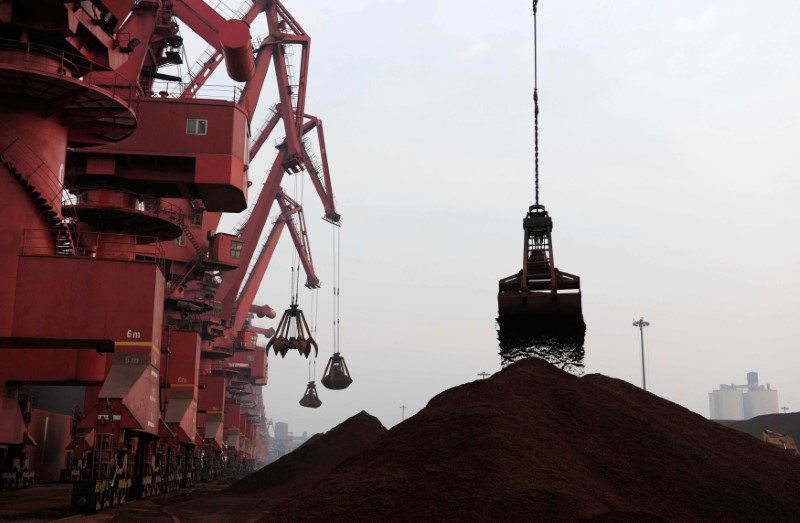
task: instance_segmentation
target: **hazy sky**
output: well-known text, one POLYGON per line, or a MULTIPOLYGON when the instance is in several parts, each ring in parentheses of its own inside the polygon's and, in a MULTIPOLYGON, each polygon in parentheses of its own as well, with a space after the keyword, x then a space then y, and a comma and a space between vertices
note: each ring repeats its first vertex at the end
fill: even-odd
MULTIPOLYGON (((541 113, 541 198, 554 219, 555 265, 582 278, 584 315, 587 324, 586 369, 641 384, 639 337, 631 321, 643 315, 652 325, 646 331, 648 389, 708 417, 708 393, 722 383, 743 383, 749 370, 778 390, 781 405, 800 411, 800 391, 796 384, 799 249, 795 240, 800 190, 795 142, 800 134, 800 3, 776 0, 757 5, 741 1, 542 0, 539 4, 539 78, 541 113)), ((319 390, 324 405, 315 411, 298 406, 307 380, 307 361, 296 354, 270 358, 270 381, 265 390, 269 418, 288 422, 293 433, 325 431, 363 408, 389 427, 400 421, 402 404, 411 416, 438 392, 499 369, 495 330, 497 280, 518 271, 523 243, 521 221, 533 198, 533 29, 530 0, 513 2, 360 0, 284 0, 313 40, 307 111, 323 119, 336 197, 342 215, 341 348, 355 381, 347 391, 319 390)), ((324 287, 320 291, 318 380, 331 350, 331 226, 321 221, 322 208, 307 182, 304 201, 314 257, 324 287)), ((258 297, 281 312, 289 303, 291 241, 285 236, 258 297)), ((273 152, 264 150, 250 172, 264 173, 273 152)), ((262 102, 266 106, 276 99, 272 87, 262 102)), ((301 306, 308 307, 309 291, 301 292, 301 306)), ((265 33, 260 18, 252 33, 265 33)), ((283 184, 293 194, 294 178, 283 184)))

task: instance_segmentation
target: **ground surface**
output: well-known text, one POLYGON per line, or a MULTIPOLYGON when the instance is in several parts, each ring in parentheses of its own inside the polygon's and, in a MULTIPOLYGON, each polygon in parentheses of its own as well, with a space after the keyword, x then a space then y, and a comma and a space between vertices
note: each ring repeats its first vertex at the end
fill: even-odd
POLYGON ((215 482, 195 486, 190 489, 143 500, 133 501, 112 509, 89 515, 80 514, 69 509, 71 487, 67 484, 52 484, 14 491, 0 492, 0 522, 12 522, 39 523, 54 521, 76 523, 136 522, 161 523, 214 523, 226 521, 252 522, 263 516, 265 510, 258 497, 251 494, 246 496, 222 495, 221 490, 230 485, 230 482, 215 482))
POLYGON ((0 521, 28 522, 33 523, 51 521, 71 514, 69 507, 70 503, 71 486, 67 484, 47 484, 43 485, 35 485, 27 489, 0 491, 0 521))

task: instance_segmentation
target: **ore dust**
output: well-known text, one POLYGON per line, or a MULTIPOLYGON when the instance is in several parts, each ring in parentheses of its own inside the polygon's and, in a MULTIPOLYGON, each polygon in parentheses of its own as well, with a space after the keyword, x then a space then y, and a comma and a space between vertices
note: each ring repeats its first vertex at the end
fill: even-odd
POLYGON ((507 319, 497 318, 497 336, 500 350, 501 364, 505 366, 525 358, 532 357, 540 358, 568 372, 579 374, 583 373, 585 351, 584 346, 586 326, 581 318, 558 319, 554 318, 544 322, 511 321, 507 319))

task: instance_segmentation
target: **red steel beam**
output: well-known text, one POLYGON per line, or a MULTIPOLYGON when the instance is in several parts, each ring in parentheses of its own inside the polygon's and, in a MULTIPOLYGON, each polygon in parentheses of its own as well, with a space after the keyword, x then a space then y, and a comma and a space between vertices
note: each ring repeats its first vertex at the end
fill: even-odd
POLYGON ((219 35, 219 31, 225 19, 216 11, 201 0, 176 0, 172 2, 172 9, 175 16, 185 23, 206 42, 217 50, 221 50, 219 35))
POLYGON ((284 150, 279 152, 265 181, 251 214, 239 235, 243 242, 242 251, 240 255, 240 264, 238 268, 225 272, 222 276, 222 281, 217 291, 217 297, 221 299, 222 304, 221 317, 227 319, 231 317, 236 299, 247 270, 253 257, 263 227, 267 220, 274 199, 280 189, 280 183, 284 174, 283 164, 284 150))
MULTIPOLYGON (((232 311, 233 317, 231 320, 231 333, 234 337, 241 330, 254 300, 276 247, 281 234, 288 220, 279 218, 274 225, 256 260, 255 264, 242 290, 241 294, 235 303, 232 311)), ((227 315, 222 317, 227 319, 227 315)))
MULTIPOLYGON (((197 92, 216 69, 222 61, 215 54, 201 69, 184 89, 181 96, 185 98, 190 98, 195 96, 197 92)), ((202 27, 204 21, 196 19, 193 15, 195 11, 191 6, 187 6, 181 5, 176 12, 177 16, 196 32, 210 45, 219 53, 221 53, 221 46, 217 35, 216 42, 208 39, 195 29, 194 24, 198 24, 202 27), (182 18, 185 15, 187 19, 182 18)), ((264 11, 268 0, 255 0, 246 13, 241 18, 248 26, 252 24, 260 13, 264 11)), ((175 5, 188 1, 194 3, 198 0, 179 0, 175 2, 175 5)), ((254 77, 258 77, 258 70, 254 77)), ((209 24, 205 24, 207 29, 209 24)), ((263 83, 263 77, 260 82, 263 83)), ((260 91, 260 87, 256 91, 260 91)))
MULTIPOLYGON (((292 88, 288 78, 286 66, 285 46, 279 42, 274 47, 273 58, 278 85, 278 91, 280 99, 279 111, 283 120, 286 139, 287 152, 284 161, 284 166, 289 170, 297 171, 302 162, 303 154, 298 127, 295 117, 295 112, 292 97, 292 88)), ((285 39, 288 35, 284 35, 278 19, 277 4, 270 4, 266 10, 268 25, 271 37, 285 39)))
MULTIPOLYGON (((256 110, 265 79, 271 63, 274 47, 270 45, 264 45, 256 51, 255 66, 255 72, 253 76, 244 86, 238 102, 248 115, 248 120, 251 121, 256 110)), ((251 153, 251 159, 255 156, 251 153)))
POLYGON ((256 156, 267 139, 274 129, 281 118, 280 112, 276 108, 276 112, 272 116, 260 133, 253 142, 249 152, 250 161, 256 156))
POLYGON ((304 162, 306 166, 306 170, 311 174, 310 178, 319 196, 325 211, 325 218, 336 225, 340 222, 341 216, 336 210, 328 164, 322 121, 317 118, 310 115, 305 115, 308 121, 305 125, 306 132, 316 128, 320 149, 320 157, 322 172, 321 174, 322 180, 311 172, 315 169, 312 163, 307 151, 304 150, 304 162))
POLYGON ((297 252, 301 263, 307 276, 306 286, 310 288, 319 288, 320 282, 315 273, 311 254, 310 243, 307 234, 302 206, 281 192, 278 197, 278 202, 282 210, 281 216, 288 219, 288 228, 297 252), (296 215, 296 222, 290 218, 292 215, 296 215))

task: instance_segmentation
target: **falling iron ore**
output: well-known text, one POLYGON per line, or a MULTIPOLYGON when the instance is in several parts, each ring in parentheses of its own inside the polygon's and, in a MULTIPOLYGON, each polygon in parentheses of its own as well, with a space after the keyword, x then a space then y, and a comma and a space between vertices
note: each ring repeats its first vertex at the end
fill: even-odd
POLYGON ((498 317, 498 339, 500 350, 501 362, 503 366, 530 357, 540 358, 567 372, 580 375, 583 371, 584 363, 584 355, 585 323, 580 319, 551 318, 546 321, 501 321, 498 317))

